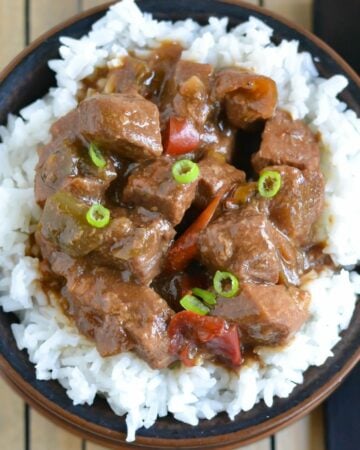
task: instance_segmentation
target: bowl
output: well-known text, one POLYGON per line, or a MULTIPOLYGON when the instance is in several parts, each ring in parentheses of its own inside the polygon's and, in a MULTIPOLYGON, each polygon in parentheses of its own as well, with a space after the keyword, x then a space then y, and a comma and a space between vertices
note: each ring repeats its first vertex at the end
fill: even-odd
MULTIPOLYGON (((170 416, 160 419, 151 428, 138 430, 136 442, 131 444, 125 443, 126 428, 124 419, 115 415, 103 399, 97 398, 93 406, 74 406, 62 387, 56 381, 40 381, 36 379, 33 365, 29 362, 27 353, 17 349, 10 327, 17 318, 13 315, 0 312, 0 368, 5 379, 32 406, 51 420, 86 439, 95 441, 105 446, 121 449, 130 448, 186 448, 231 449, 244 445, 271 434, 308 413, 329 395, 341 382, 360 358, 360 305, 358 304, 350 325, 334 349, 334 356, 328 359, 324 365, 306 370, 303 384, 297 386, 288 399, 275 398, 273 407, 269 408, 261 401, 250 411, 240 413, 233 422, 223 413, 210 420, 202 420, 196 428, 176 421, 170 416)), ((262 20, 275 30, 274 41, 279 42, 282 38, 299 40, 301 49, 310 52, 316 59, 319 72, 325 78, 337 73, 345 75, 349 80, 349 85, 340 97, 360 115, 360 81, 358 76, 340 57, 323 42, 310 33, 266 10, 235 0, 183 0, 176 3, 163 0, 138 0, 138 4, 142 10, 153 13, 155 18, 176 20, 190 17, 203 24, 209 16, 229 17, 230 27, 237 25, 252 15, 262 20)), ((54 28, 42 36, 27 48, 4 69, 0 76, 0 124, 5 123, 8 112, 16 113, 23 107, 45 94, 55 82, 54 76, 47 66, 47 61, 58 56, 59 36, 79 37, 89 31, 91 25, 103 15, 110 4, 105 4, 78 15, 54 28)))

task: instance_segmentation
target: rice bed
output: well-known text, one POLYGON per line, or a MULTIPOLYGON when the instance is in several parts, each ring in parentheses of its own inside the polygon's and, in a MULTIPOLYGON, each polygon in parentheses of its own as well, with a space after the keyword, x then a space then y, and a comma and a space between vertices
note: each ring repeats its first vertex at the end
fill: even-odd
POLYGON ((223 410, 233 419, 241 411, 248 411, 262 398, 270 408, 275 396, 287 398, 297 384, 302 383, 304 371, 311 365, 320 366, 332 355, 332 348, 340 339, 340 333, 350 322, 360 288, 360 276, 342 269, 336 273, 326 270, 316 277, 310 274, 301 286, 311 293, 310 318, 287 347, 282 349, 259 347, 255 350, 264 364, 249 362, 236 374, 209 363, 191 368, 154 370, 131 352, 105 358, 100 357, 93 343, 79 334, 74 326, 59 310, 53 297, 48 299, 42 291, 39 281, 38 260, 24 255, 28 236, 34 231, 41 212, 34 200, 33 184, 38 145, 50 141, 49 128, 53 122, 76 106, 76 93, 83 78, 91 74, 98 65, 118 65, 130 49, 143 55, 166 39, 179 41, 185 48, 182 58, 211 64, 218 68, 235 65, 252 69, 275 80, 279 91, 279 106, 289 111, 294 118, 301 118, 322 136, 322 167, 326 180, 326 203, 323 216, 317 227, 318 238, 328 241, 325 250, 337 265, 355 265, 360 258, 360 207, 357 177, 360 169, 360 119, 335 97, 348 83, 343 76, 335 76, 327 80, 319 77, 311 56, 298 50, 298 41, 283 41, 277 46, 271 43, 272 29, 254 17, 227 33, 227 19, 210 18, 207 26, 202 27, 190 19, 173 23, 156 21, 148 14, 142 14, 132 0, 124 0, 110 8, 106 15, 94 24, 89 34, 79 39, 61 38, 60 59, 49 62, 50 68, 56 72, 57 84, 46 96, 23 109, 18 117, 10 115, 7 126, 0 128, 2 163, 0 169, 0 264, 2 269, 0 306, 6 311, 15 311, 21 323, 11 325, 19 349, 27 349, 39 380, 57 379, 75 404, 92 404, 97 393, 104 396, 115 413, 119 415, 127 414, 128 441, 134 441, 137 428, 152 426, 157 418, 172 413, 176 419, 195 426, 201 418, 210 419, 223 410))

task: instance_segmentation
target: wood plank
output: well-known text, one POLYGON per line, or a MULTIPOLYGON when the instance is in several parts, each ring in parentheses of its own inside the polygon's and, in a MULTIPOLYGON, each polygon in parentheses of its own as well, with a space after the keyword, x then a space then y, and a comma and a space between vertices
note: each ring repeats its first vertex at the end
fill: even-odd
POLYGON ((102 0, 80 0, 81 9, 84 10, 86 10, 93 7, 103 4, 105 2, 102 0))
POLYGON ((0 396, 2 408, 0 410, 0 449, 19 450, 24 448, 24 439, 25 435, 24 424, 25 404, 15 392, 11 390, 2 378, 0 378, 0 396))
POLYGON ((106 450, 105 448, 89 441, 87 441, 86 444, 86 450, 106 450))
POLYGON ((266 438, 250 445, 236 449, 239 450, 270 450, 271 448, 271 443, 270 438, 266 438))
POLYGON ((30 418, 30 424, 31 428, 30 437, 30 448, 33 450, 82 450, 82 440, 79 438, 55 425, 39 414, 32 408, 30 418))
MULTIPOLYGON (((270 438, 268 438, 260 441, 256 443, 237 449, 238 450, 270 450, 271 448, 270 438)), ((106 450, 104 447, 100 446, 89 441, 87 441, 86 446, 86 450, 106 450)), ((302 450, 306 450, 308 449, 304 447, 302 450)), ((293 450, 290 446, 289 449, 293 450)))
MULTIPOLYGON (((260 0, 245 0, 246 2, 254 5, 260 5, 260 0)), ((246 450, 246 447, 245 448, 246 450)))
POLYGON ((312 12, 313 0, 264 0, 264 7, 265 7, 284 16, 285 17, 310 30, 312 25, 312 12))
POLYGON ((0 58, 0 70, 18 53, 21 51, 25 44, 25 31, 24 8, 25 10, 24 0, 12 0, 11 2, 8 0, 0 0, 0 41, 1 45, 0 58))
POLYGON ((47 0, 32 0, 30 4, 30 36, 31 40, 35 39, 41 34, 45 32, 62 21, 65 20, 75 14, 79 11, 79 4, 78 0, 61 0, 57 1, 47 0))
POLYGON ((275 437, 276 445, 276 450, 325 450, 324 430, 323 411, 322 407, 318 407, 314 412, 281 431, 277 433, 275 437))

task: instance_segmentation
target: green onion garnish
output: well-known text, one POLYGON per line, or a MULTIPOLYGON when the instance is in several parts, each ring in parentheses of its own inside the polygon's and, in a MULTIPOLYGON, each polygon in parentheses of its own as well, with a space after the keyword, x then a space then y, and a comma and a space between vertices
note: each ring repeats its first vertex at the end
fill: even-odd
POLYGON ((196 180, 200 174, 200 170, 198 164, 190 160, 184 159, 176 162, 172 167, 172 173, 173 177, 178 183, 185 184, 190 183, 196 180))
POLYGON ((196 313, 200 315, 205 315, 209 313, 210 309, 205 305, 197 298, 189 294, 188 294, 183 297, 180 301, 181 306, 186 310, 196 313))
POLYGON ((224 297, 229 298, 234 297, 238 293, 239 289, 239 282, 237 278, 233 274, 229 272, 225 272, 217 271, 215 274, 213 281, 213 285, 216 292, 220 295, 224 297))
POLYGON ((281 176, 279 172, 275 171, 264 171, 260 176, 258 183, 258 190, 261 196, 268 198, 274 197, 277 194, 281 187, 281 176))
POLYGON ((93 204, 89 209, 86 214, 86 218, 88 223, 92 226, 98 228, 102 228, 106 226, 109 222, 110 220, 110 210, 100 204, 93 204))
POLYGON ((211 305, 215 305, 216 303, 216 295, 212 292, 199 288, 192 288, 192 293, 203 300, 206 304, 211 305))
POLYGON ((107 163, 100 150, 93 141, 92 143, 91 141, 89 148, 89 155, 91 159, 95 166, 101 169, 105 168, 107 164, 107 163))

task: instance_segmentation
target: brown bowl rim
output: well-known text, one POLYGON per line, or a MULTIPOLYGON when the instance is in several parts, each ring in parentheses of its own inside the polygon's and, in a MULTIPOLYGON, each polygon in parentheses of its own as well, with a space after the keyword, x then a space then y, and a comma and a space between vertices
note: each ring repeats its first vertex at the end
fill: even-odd
MULTIPOLYGON (((139 448, 183 448, 178 439, 169 439, 138 437, 135 443, 125 443, 125 435, 87 421, 65 410, 41 394, 14 369, 2 355, 0 355, 0 373, 8 384, 28 403, 43 415, 70 431, 86 439, 92 440, 103 445, 118 449, 139 448)), ((248 444, 268 436, 298 420, 311 411, 336 389, 350 371, 360 360, 360 347, 332 378, 303 401, 285 412, 272 418, 265 422, 239 431, 227 434, 224 440, 225 445, 219 446, 219 436, 186 439, 186 448, 231 449, 248 444)), ((306 37, 331 57, 356 84, 360 89, 360 77, 340 55, 322 40, 303 27, 261 6, 254 5, 241 0, 217 0, 222 3, 231 4, 264 14, 306 37)), ((107 10, 116 1, 112 1, 94 7, 79 13, 53 27, 32 42, 10 61, 0 73, 0 84, 14 70, 17 65, 48 38, 78 21, 94 14, 107 10)))

